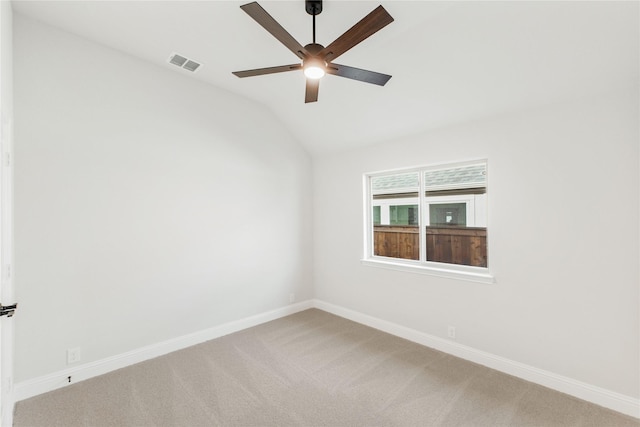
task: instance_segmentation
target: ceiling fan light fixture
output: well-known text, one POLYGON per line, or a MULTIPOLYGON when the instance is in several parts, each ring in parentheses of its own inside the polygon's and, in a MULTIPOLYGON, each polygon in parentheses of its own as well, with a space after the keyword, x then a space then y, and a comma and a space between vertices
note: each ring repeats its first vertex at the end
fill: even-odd
POLYGON ((304 73, 307 78, 314 79, 318 79, 322 78, 325 74, 325 70, 326 64, 325 62, 317 58, 311 58, 304 61, 303 64, 304 73))
POLYGON ((321 68, 316 66, 311 66, 304 69, 304 73, 307 78, 314 79, 318 79, 322 78, 325 74, 325 70, 321 68))

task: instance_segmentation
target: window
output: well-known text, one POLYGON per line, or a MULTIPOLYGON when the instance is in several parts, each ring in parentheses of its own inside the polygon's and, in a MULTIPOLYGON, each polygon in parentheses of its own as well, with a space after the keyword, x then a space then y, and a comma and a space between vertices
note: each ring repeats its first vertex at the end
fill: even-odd
POLYGON ((367 229, 365 247, 366 252, 364 261, 383 263, 432 270, 464 273, 467 278, 475 275, 484 279, 488 278, 487 233, 487 161, 477 161, 464 163, 423 167, 402 171, 374 173, 365 175, 367 199, 366 214, 367 229))

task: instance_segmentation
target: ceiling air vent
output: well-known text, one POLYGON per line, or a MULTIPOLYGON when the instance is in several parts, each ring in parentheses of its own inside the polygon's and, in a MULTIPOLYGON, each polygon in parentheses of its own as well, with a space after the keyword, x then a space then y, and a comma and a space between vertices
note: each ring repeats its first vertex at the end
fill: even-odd
POLYGON ((168 62, 191 72, 195 72, 201 65, 201 64, 176 53, 174 53, 169 57, 168 62))
POLYGON ((195 72, 197 69, 201 64, 191 60, 187 60, 185 64, 184 63, 183 68, 192 72, 195 72))

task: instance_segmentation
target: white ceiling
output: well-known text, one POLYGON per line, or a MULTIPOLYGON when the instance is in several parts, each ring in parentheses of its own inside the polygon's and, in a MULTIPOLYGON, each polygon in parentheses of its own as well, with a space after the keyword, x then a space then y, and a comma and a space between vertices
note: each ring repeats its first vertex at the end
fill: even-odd
MULTIPOLYGON (((304 77, 300 71, 240 79, 230 73, 234 71, 295 63, 297 58, 238 7, 247 1, 12 1, 15 11, 180 73, 252 99, 267 106, 313 154, 348 149, 448 125, 520 109, 616 91, 638 90, 638 2, 573 2, 569 1, 489 2, 381 1, 396 21, 341 56, 338 63, 393 75, 392 79, 383 87, 328 75, 320 82, 319 103, 304 104, 304 77), (197 73, 190 73, 165 62, 173 51, 205 64, 197 73)), ((324 12, 317 17, 317 42, 326 46, 381 3, 381 2, 324 0, 324 12)), ((304 11, 304 1, 258 1, 302 46, 311 42, 311 16, 304 11)))

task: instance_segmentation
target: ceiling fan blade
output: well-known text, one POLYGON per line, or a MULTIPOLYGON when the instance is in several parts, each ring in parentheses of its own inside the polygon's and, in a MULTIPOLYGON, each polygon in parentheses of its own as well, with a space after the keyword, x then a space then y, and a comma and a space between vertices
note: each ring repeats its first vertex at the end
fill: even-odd
POLYGON ((318 55, 326 61, 332 61, 353 47, 378 31, 395 20, 390 15, 382 6, 379 6, 353 26, 329 45, 320 51, 318 55))
POLYGON ((318 98, 319 83, 320 79, 314 79, 306 78, 306 84, 305 103, 316 102, 318 98))
POLYGON ((233 72, 231 73, 241 78, 269 74, 291 71, 302 69, 302 64, 292 64, 290 65, 279 66, 256 69, 240 71, 233 72))
POLYGON ((256 2, 252 2, 239 7, 243 10, 257 22, 297 56, 303 60, 309 54, 302 45, 297 41, 269 14, 256 2))
POLYGON ((384 86, 392 76, 380 73, 357 68, 341 65, 334 63, 329 63, 326 68, 326 72, 329 74, 356 80, 377 85, 384 86))

